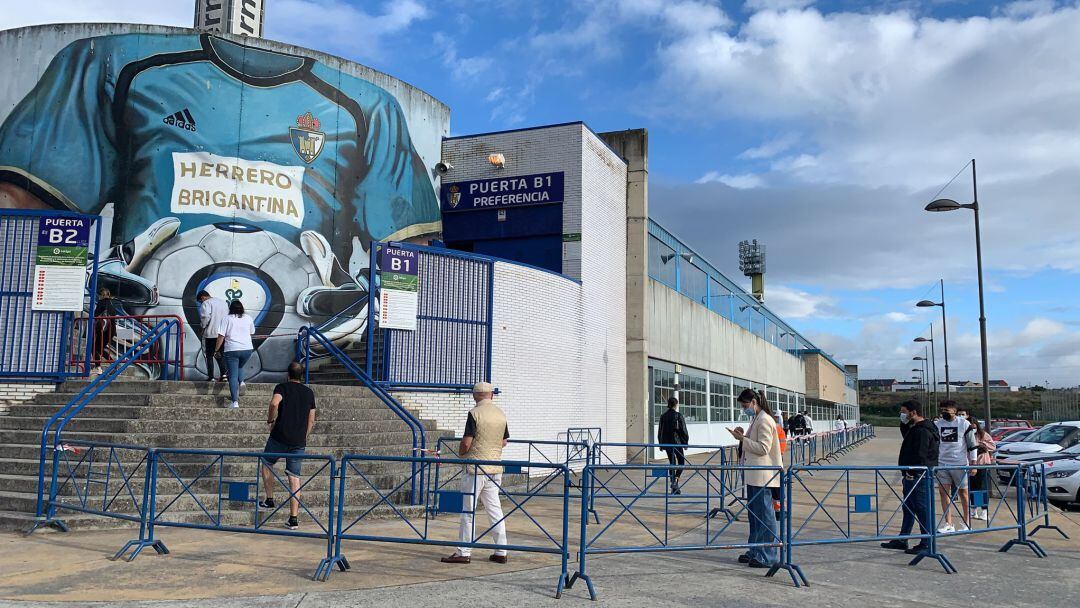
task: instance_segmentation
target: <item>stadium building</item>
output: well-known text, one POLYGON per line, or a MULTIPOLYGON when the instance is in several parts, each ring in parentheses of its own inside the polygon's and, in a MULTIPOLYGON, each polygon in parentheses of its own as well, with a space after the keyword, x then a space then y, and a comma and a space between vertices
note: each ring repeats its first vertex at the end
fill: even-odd
MULTIPOLYGON (((808 410, 814 421, 858 420, 856 370, 846 368, 648 215, 648 133, 641 129, 598 134, 580 122, 492 133, 450 136, 450 109, 430 95, 388 75, 324 53, 253 37, 158 26, 107 24, 35 26, 0 33, 7 85, 0 99, 0 208, 4 221, 3 273, 27 280, 35 272, 31 234, 16 226, 9 208, 82 214, 91 219, 89 276, 110 289, 130 314, 148 318, 172 316, 184 322, 183 369, 188 380, 204 379, 205 355, 198 334, 197 292, 243 301, 257 325, 256 353, 245 370, 255 382, 277 381, 294 355, 298 329, 315 325, 401 403, 448 431, 461 432, 471 400, 467 387, 482 379, 495 383, 515 436, 551 440, 575 427, 600 428, 606 441, 654 441, 656 420, 670 394, 679 395, 694 444, 726 444, 741 415, 734 398, 745 387, 763 390, 780 411, 808 410), (389 299, 385 264, 398 250, 385 244, 395 243, 418 261, 412 297, 389 299)), ((0 294, 0 339, 11 346, 0 358, 0 400, 14 402, 51 389, 58 380, 85 377, 91 369, 85 322, 93 298, 87 297, 78 310, 32 307, 30 292, 17 289, 0 294)), ((314 382, 354 382, 332 359, 314 367, 314 382)), ((162 368, 145 364, 140 373, 152 379, 162 368)))

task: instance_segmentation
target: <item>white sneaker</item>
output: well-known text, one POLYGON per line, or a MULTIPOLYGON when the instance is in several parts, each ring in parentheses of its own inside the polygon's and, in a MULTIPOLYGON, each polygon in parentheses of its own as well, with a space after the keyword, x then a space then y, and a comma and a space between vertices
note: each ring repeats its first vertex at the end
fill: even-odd
POLYGON ((239 385, 239 388, 243 388, 246 386, 246 382, 245 381, 241 381, 239 385))
POLYGON ((237 401, 233 401, 229 406, 229 408, 234 409, 236 409, 240 407, 238 402, 237 401))
POLYGON ((956 530, 952 524, 946 524, 937 530, 938 533, 943 534, 955 532, 956 530))
POLYGON ((982 521, 985 521, 989 518, 985 509, 980 508, 976 510, 976 514, 975 512, 974 518, 982 521))
POLYGON ((956 527, 955 531, 959 532, 968 531, 969 527, 963 522, 959 522, 956 527))

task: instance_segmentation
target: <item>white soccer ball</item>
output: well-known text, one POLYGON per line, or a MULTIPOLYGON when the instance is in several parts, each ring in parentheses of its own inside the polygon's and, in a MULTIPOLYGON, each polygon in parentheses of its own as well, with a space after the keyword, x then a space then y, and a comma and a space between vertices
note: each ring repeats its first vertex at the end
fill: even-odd
POLYGON ((244 379, 259 382, 282 381, 288 365, 295 358, 294 341, 299 328, 309 323, 296 312, 297 297, 304 289, 321 283, 309 258, 294 244, 279 235, 242 222, 222 222, 192 229, 178 234, 154 252, 139 271, 139 275, 158 285, 159 301, 158 306, 142 308, 137 314, 178 316, 184 324, 184 371, 186 380, 205 378, 205 356, 196 296, 201 289, 229 303, 235 298, 241 301, 247 314, 255 321, 257 337, 253 340, 255 352, 245 367, 244 379))

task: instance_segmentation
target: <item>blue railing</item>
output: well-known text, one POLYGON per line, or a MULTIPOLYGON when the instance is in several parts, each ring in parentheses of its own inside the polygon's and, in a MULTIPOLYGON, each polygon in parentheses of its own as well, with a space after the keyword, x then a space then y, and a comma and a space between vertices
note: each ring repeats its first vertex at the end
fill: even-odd
MULTIPOLYGON (((339 349, 320 331, 313 327, 304 327, 298 332, 297 345, 297 360, 305 365, 305 382, 310 378, 311 344, 312 339, 327 353, 339 362, 364 386, 381 401, 400 419, 408 426, 412 434, 412 455, 421 455, 426 448, 426 435, 421 421, 411 412, 400 404, 386 389, 376 382, 356 363, 345 353, 339 349)), ((419 486, 417 486, 416 465, 414 464, 414 474, 412 478, 412 501, 417 505, 422 499, 418 492, 423 486, 423 470, 420 471, 419 486)))
MULTIPOLYGON (((129 367, 158 342, 163 342, 167 345, 171 342, 174 347, 179 348, 181 327, 177 320, 163 320, 156 325, 82 390, 57 412, 48 419, 42 430, 40 440, 38 485, 35 515, 37 520, 31 530, 47 525, 64 529, 64 522, 54 519, 55 509, 54 502, 57 491, 59 455, 61 444, 61 434, 66 425, 129 367), (48 500, 45 499, 46 467, 50 432, 52 436, 53 458, 48 500)), ((163 370, 164 379, 171 379, 169 373, 178 373, 177 368, 172 372, 167 364, 163 370)))

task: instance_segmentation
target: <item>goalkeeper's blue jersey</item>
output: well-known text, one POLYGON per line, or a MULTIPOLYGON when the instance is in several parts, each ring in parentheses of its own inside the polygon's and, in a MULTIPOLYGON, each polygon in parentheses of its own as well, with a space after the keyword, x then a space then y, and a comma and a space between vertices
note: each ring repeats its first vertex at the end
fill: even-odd
POLYGON ((439 208, 430 179, 412 144, 402 110, 387 90, 307 58, 258 49, 208 35, 123 34, 78 40, 59 52, 37 84, 0 127, 0 179, 19 185, 56 207, 94 213, 114 202, 113 241, 126 242, 162 216, 180 218, 181 231, 212 223, 240 221, 271 230, 295 242, 300 231, 315 230, 331 241, 339 259, 348 259, 352 241, 402 239, 439 231, 439 208))

